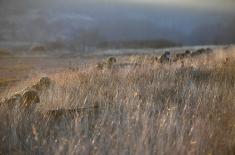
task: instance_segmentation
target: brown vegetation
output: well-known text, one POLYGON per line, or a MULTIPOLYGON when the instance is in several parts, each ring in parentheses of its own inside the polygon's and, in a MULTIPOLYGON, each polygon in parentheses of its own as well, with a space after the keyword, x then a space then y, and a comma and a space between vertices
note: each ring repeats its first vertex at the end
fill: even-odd
POLYGON ((41 45, 35 45, 31 47, 30 52, 32 54, 39 55, 48 53, 47 52, 47 48, 45 46, 41 45))
POLYGON ((0 49, 0 58, 5 57, 12 57, 13 56, 10 51, 11 50, 4 49, 0 49))
MULTIPOLYGON (((35 101, 35 107, 34 111, 26 111, 16 107, 11 109, 7 106, 1 106, 0 111, 0 153, 7 154, 14 153, 18 154, 22 153, 27 154, 235 154, 235 119, 234 115, 235 105, 235 99, 234 95, 235 89, 235 71, 234 67, 235 63, 235 51, 231 49, 225 53, 224 51, 214 51, 209 58, 205 55, 184 60, 184 66, 177 62, 160 64, 158 63, 146 63, 136 66, 122 67, 105 69, 101 72, 92 64, 74 71, 66 70, 49 75, 51 78, 42 78, 36 85, 40 83, 45 86, 53 80, 51 87, 46 87, 45 91, 37 92, 40 100, 35 101)), ((7 95, 11 96, 15 93, 9 90, 7 95)), ((40 86, 34 86, 34 91, 40 86)), ((14 100, 21 99, 15 96, 14 100)), ((31 99, 35 99, 35 93, 31 99)), ((19 89, 17 85, 14 90, 19 89)), ((28 81, 29 85, 33 81, 28 81)), ((123 62, 119 59, 118 63, 123 62)))

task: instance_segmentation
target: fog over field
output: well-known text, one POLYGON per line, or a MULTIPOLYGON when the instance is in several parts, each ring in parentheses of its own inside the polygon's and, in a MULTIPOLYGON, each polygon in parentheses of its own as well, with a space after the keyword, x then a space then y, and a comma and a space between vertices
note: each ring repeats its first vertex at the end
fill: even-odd
POLYGON ((195 1, 191 0, 172 0, 168 1, 158 0, 130 0, 126 1, 122 0, 111 1, 105 0, 92 0, 88 1, 82 0, 70 0, 66 1, 62 0, 42 0, 38 1, 34 0, 0 0, 0 41, 48 42, 53 41, 80 42, 88 42, 92 44, 101 41, 122 41, 145 40, 168 40, 183 45, 195 45, 218 44, 230 44, 235 42, 235 14, 233 10, 235 6, 235 2, 231 0, 224 1, 220 0, 199 0, 195 1))

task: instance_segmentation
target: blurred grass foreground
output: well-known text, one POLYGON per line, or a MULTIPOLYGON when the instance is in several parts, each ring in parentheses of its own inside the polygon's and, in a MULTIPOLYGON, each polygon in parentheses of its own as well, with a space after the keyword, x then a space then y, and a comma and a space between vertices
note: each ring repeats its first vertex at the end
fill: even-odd
POLYGON ((86 64, 86 67, 69 68, 59 72, 50 74, 46 77, 35 77, 17 84, 1 92, 0 111, 0 154, 140 154, 208 154, 235 154, 235 54, 234 48, 227 50, 218 50, 210 54, 193 57, 187 57, 182 60, 170 63, 157 63, 155 59, 142 56, 131 56, 112 58, 98 67, 95 63, 86 64))

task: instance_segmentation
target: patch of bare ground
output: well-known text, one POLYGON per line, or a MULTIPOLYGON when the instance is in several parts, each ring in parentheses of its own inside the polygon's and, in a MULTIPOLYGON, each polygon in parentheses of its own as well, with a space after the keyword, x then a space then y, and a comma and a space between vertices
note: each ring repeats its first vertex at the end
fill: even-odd
POLYGON ((0 48, 0 59, 3 58, 8 57, 12 57, 13 55, 10 50, 6 49, 0 48))

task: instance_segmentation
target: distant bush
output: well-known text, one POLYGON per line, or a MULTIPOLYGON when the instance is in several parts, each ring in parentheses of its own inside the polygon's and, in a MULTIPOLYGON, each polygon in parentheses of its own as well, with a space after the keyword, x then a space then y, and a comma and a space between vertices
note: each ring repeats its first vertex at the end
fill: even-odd
POLYGON ((57 41, 53 42, 50 42, 46 44, 47 48, 47 49, 52 50, 58 50, 66 48, 66 43, 61 41, 57 41))
POLYGON ((34 45, 36 46, 32 46, 30 50, 31 53, 36 54, 42 54, 46 52, 47 52, 47 48, 45 46, 41 45, 34 45))
POLYGON ((171 47, 180 46, 180 45, 172 41, 166 40, 135 40, 131 41, 118 41, 102 42, 98 44, 98 48, 108 49, 111 48, 119 49, 124 48, 130 48, 134 49, 145 48, 160 48, 171 47))

